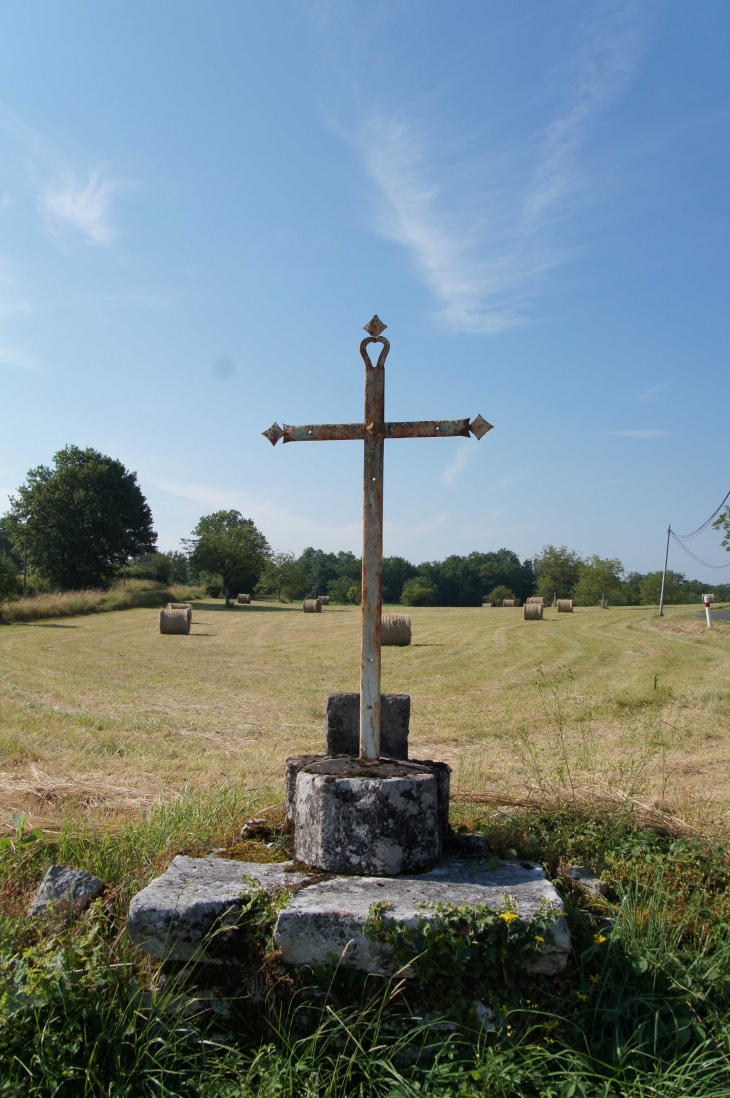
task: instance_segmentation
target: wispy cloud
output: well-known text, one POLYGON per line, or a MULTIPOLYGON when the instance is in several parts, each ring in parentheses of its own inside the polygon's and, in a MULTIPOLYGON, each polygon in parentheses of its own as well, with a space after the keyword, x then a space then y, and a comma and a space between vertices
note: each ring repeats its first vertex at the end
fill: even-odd
MULTIPOLYGON (((466 201, 452 189, 453 175, 471 171, 468 165, 439 162, 423 126, 404 116, 377 111, 364 120, 354 139, 367 171, 377 187, 381 202, 377 223, 378 232, 411 251, 421 275, 441 305, 440 316, 451 329, 491 333, 527 322, 530 296, 543 273, 566 261, 571 249, 557 238, 556 228, 573 211, 577 192, 590 190, 578 156, 601 110, 621 94, 634 71, 642 40, 634 4, 612 6, 609 17, 597 21, 586 35, 579 57, 574 58, 571 72, 563 76, 563 109, 532 138, 486 149, 483 165, 471 170, 473 193, 466 201)), ((488 145, 485 135, 475 135, 474 145, 488 145)))
POLYGON ((609 432, 609 435, 639 438, 657 438, 666 436, 670 434, 669 430, 655 429, 636 429, 632 430, 613 430, 609 432))
POLYGON ((40 363, 37 357, 22 347, 8 346, 0 345, 0 368, 2 366, 13 369, 37 373, 43 372, 43 368, 40 363))
POLYGON ((240 489, 214 486, 185 481, 147 477, 148 482, 168 493, 213 509, 237 509, 247 517, 252 517, 259 527, 266 530, 267 536, 277 548, 302 548, 313 543, 328 548, 357 547, 361 540, 361 528, 359 522, 337 525, 323 523, 305 514, 299 513, 240 489))
POLYGON ((643 401, 650 401, 656 396, 672 387, 674 384, 673 380, 665 383, 649 388, 639 394, 637 399, 643 401))
MULTIPOLYGON (((147 476, 145 481, 176 497, 196 503, 212 510, 223 509, 237 509, 246 516, 253 518, 275 548, 301 550, 310 544, 330 551, 349 548, 359 554, 362 540, 362 529, 359 515, 349 523, 328 523, 292 508, 266 500, 240 489, 220 487, 147 476)), ((425 522, 416 526, 388 521, 383 525, 387 554, 417 549, 418 541, 444 524, 450 517, 448 512, 436 512, 425 522)), ((357 513, 356 503, 352 512, 357 513)))
POLYGON ((42 189, 40 198, 41 210, 50 231, 55 235, 78 233, 90 243, 100 245, 109 243, 115 235, 110 218, 110 207, 113 196, 120 189, 121 183, 101 176, 100 171, 90 169, 85 182, 72 173, 67 173, 42 189))
POLYGON ((473 462, 478 452, 471 439, 469 442, 463 442, 459 447, 452 462, 444 469, 441 475, 441 479, 442 483, 449 487, 453 486, 459 474, 473 462))

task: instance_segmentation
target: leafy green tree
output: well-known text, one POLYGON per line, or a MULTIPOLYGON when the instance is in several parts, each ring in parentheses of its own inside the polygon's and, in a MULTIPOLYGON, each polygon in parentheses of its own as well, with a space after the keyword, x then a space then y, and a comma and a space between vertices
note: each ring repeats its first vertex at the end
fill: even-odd
POLYGON ((345 576, 341 576, 330 582, 328 586, 328 593, 333 602, 344 604, 359 604, 361 601, 361 581, 353 581, 352 577, 345 576))
MULTIPOLYGON (((641 600, 643 605, 659 605, 663 574, 662 570, 645 574, 640 586, 641 600)), ((683 574, 667 570, 665 593, 665 603, 670 604, 682 603, 686 601, 683 586, 685 579, 683 574)))
POLYGON ((188 559, 185 553, 178 551, 169 551, 165 556, 169 557, 171 566, 170 578, 169 583, 175 583, 188 584, 188 559))
POLYGON ((438 590, 438 601, 439 605, 462 606, 474 606, 482 604, 484 592, 498 585, 505 585, 516 593, 515 597, 523 599, 531 595, 534 589, 534 574, 530 560, 521 563, 516 553, 503 548, 495 552, 484 553, 474 552, 466 556, 449 555, 443 562, 430 562, 419 565, 417 573, 427 578, 438 590))
POLYGON ((340 551, 337 555, 308 547, 297 560, 305 576, 306 586, 305 597, 313 598, 320 594, 330 593, 330 583, 337 579, 348 579, 350 587, 361 582, 361 561, 350 551, 340 551))
POLYGON ((14 564, 7 556, 0 556, 0 604, 14 598, 18 595, 20 588, 17 572, 14 564))
POLYGON ((644 578, 644 574, 637 572, 628 572, 623 582, 622 586, 625 599, 628 605, 641 605, 641 584, 644 578))
POLYGON ((717 518, 712 524, 713 528, 722 531, 724 535, 721 541, 721 545, 730 553, 730 508, 726 508, 717 518))
POLYGON ((282 595, 289 599, 301 597, 304 592, 306 581, 304 573, 293 553, 279 552, 272 554, 266 562, 258 586, 265 591, 276 593, 278 601, 282 602, 282 595))
POLYGON ((519 603, 518 599, 514 592, 504 585, 499 585, 483 598, 483 602, 491 602, 494 607, 502 606, 504 599, 509 600, 513 599, 519 603))
POLYGON ((52 584, 67 589, 104 586, 128 558, 152 550, 157 538, 152 526, 151 511, 137 483, 136 473, 130 472, 119 462, 93 449, 68 446, 54 455, 54 469, 41 465, 29 471, 26 482, 11 500, 10 511, 6 517, 16 555, 23 555, 23 538, 27 537, 28 567, 52 584))
POLYGON ((187 557, 184 553, 177 551, 169 551, 162 553, 155 552, 134 557, 126 569, 126 576, 132 578, 149 579, 163 584, 186 583, 187 579, 188 562, 187 557))
POLYGON ((430 582, 426 576, 418 575, 406 581, 402 588, 401 603, 410 606, 430 606, 437 605, 439 601, 439 592, 436 586, 430 582))
POLYGON ((201 517, 190 539, 184 539, 184 543, 189 547, 189 567, 193 574, 207 573, 220 576, 222 584, 227 593, 226 599, 227 605, 231 594, 238 594, 232 590, 234 585, 245 591, 252 591, 259 581, 271 551, 267 541, 251 519, 244 518, 237 510, 223 510, 201 517))
POLYGON ((570 597, 579 577, 581 559, 578 554, 564 546, 557 547, 548 544, 534 557, 533 565, 537 581, 538 593, 554 600, 563 597, 570 597))
POLYGON ((605 559, 595 555, 580 563, 578 580, 573 590, 573 597, 578 605, 586 606, 599 604, 603 606, 610 600, 615 603, 625 602, 622 580, 624 573, 624 567, 618 559, 605 559))
POLYGON ((417 572, 417 568, 404 558, 397 556, 383 558, 383 601, 387 603, 399 603, 405 582, 414 577, 417 572))
POLYGON ((11 561, 15 566, 16 572, 20 572, 23 566, 22 551, 19 555, 15 550, 13 535, 13 526, 10 515, 5 515, 0 518, 0 557, 4 557, 11 561))

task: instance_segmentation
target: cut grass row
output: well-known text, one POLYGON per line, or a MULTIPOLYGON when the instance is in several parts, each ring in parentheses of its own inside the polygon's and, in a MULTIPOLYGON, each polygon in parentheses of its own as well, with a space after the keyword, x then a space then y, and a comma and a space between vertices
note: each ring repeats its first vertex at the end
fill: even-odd
MULTIPOLYGON (((160 636, 155 609, 11 625, 0 629, 0 807, 51 815, 79 807, 99 817, 133 812, 159 798, 174 798, 186 784, 202 790, 232 783, 265 791, 269 803, 279 800, 286 756, 322 750, 325 705, 330 691, 358 689, 359 609, 335 605, 319 615, 304 615, 300 607, 263 603, 226 610, 220 600, 197 600, 190 637, 160 636)), ((730 622, 708 630, 694 607, 670 607, 664 620, 646 608, 582 609, 562 616, 548 612, 543 622, 524 622, 520 609, 412 608, 413 645, 383 650, 383 689, 412 695, 411 754, 441 759, 452 764, 455 788, 509 796, 533 788, 545 799, 564 788, 629 793, 704 826, 726 827, 730 798, 730 622)))

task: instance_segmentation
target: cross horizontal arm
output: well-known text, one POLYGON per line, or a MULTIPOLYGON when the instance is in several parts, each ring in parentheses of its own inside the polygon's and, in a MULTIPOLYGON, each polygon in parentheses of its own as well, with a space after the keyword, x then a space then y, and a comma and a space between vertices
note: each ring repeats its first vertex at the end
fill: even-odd
POLYGON ((308 425, 294 426, 283 424, 283 443, 299 441, 348 440, 362 440, 365 436, 365 429, 362 423, 349 424, 342 423, 338 424, 308 425))
MULTIPOLYGON (((383 424, 383 438, 438 437, 468 437, 470 433, 480 440, 491 428, 491 424, 478 415, 471 423, 468 418, 447 420, 391 422, 383 424)), ((342 423, 338 424, 285 425, 281 429, 276 423, 263 434, 275 445, 282 436, 284 442, 344 440, 362 440, 368 435, 374 435, 373 428, 360 423, 342 423)))
POLYGON ((385 424, 385 438, 434 437, 440 437, 469 436, 469 417, 463 419, 449 420, 390 422, 385 424))

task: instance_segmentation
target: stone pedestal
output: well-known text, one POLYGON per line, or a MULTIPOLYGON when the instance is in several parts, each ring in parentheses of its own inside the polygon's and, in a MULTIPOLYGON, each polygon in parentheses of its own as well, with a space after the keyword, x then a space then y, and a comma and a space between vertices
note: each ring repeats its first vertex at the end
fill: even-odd
MULTIPOLYGON (((359 755, 360 719, 360 694, 339 692, 329 695, 325 719, 326 755, 331 757, 340 756, 353 757, 359 755)), ((380 756, 390 759, 407 760, 411 696, 404 694, 381 694, 381 731, 380 756)))
POLYGON ((405 925, 414 926, 420 918, 437 919, 436 904, 450 904, 502 910, 508 901, 522 923, 531 921, 548 905, 554 911, 555 923, 545 932, 538 956, 526 958, 525 967, 530 973, 552 975, 564 970, 572 946, 560 897, 539 864, 528 862, 501 863, 491 868, 479 857, 452 857, 439 861, 431 871, 410 877, 336 877, 324 880, 317 874, 302 873, 293 863, 266 864, 241 862, 210 856, 198 859, 179 854, 161 877, 156 878, 131 901, 127 926, 130 940, 154 958, 184 962, 196 961, 220 969, 219 983, 239 981, 242 990, 251 977, 237 967, 237 957, 244 956, 251 932, 245 912, 247 902, 258 887, 277 897, 278 918, 273 939, 285 964, 317 966, 328 962, 388 976, 397 968, 389 945, 370 939, 364 930, 373 902, 389 903, 388 916, 405 925))
POLYGON ((331 873, 389 877, 430 867, 437 861, 441 850, 439 779, 431 768, 415 763, 382 760, 367 762, 354 758, 325 758, 306 765, 297 773, 293 807, 295 834, 295 856, 298 862, 331 873))

